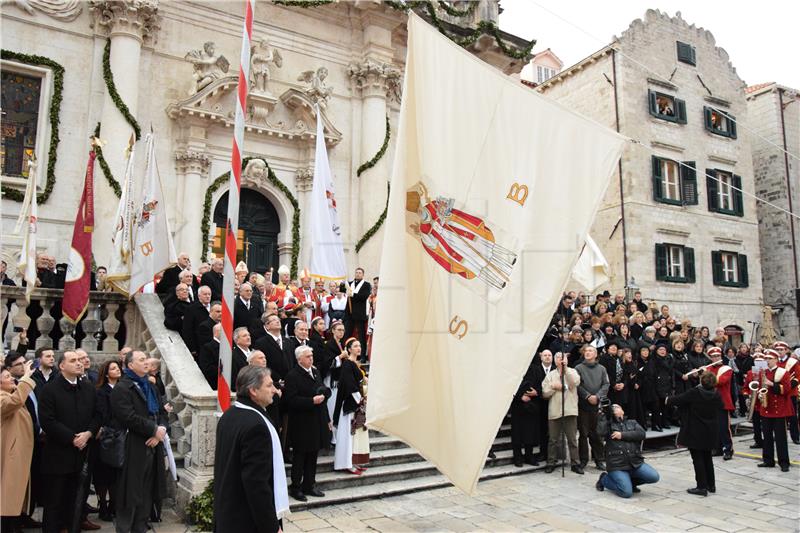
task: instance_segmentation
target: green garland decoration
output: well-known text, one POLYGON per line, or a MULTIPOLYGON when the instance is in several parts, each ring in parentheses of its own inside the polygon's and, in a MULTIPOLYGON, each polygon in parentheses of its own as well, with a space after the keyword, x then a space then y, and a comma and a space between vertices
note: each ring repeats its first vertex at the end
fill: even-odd
POLYGON ((471 15, 475 10, 478 4, 477 1, 470 2, 469 6, 463 10, 459 10, 451 6, 442 0, 438 0, 438 4, 440 8, 450 15, 456 17, 463 17, 471 15))
POLYGON ((133 129, 135 134, 135 139, 138 141, 141 137, 141 129, 138 123, 131 113, 128 107, 124 102, 117 91, 110 65, 110 57, 111 43, 109 38, 104 49, 102 62, 103 70, 103 76, 109 95, 116 107, 121 113, 125 119, 133 129))
POLYGON ((387 182, 387 196, 385 208, 376 223, 360 238, 355 247, 355 251, 358 253, 368 240, 374 236, 383 224, 386 218, 388 210, 389 197, 391 188, 391 184, 387 182))
POLYGON ((359 166, 357 170, 357 177, 359 177, 362 173, 375 166, 384 155, 388 147, 391 135, 391 131, 389 117, 386 115, 386 120, 385 137, 382 145, 377 153, 368 161, 359 166))
MULTIPOLYGON (((50 144, 48 152, 47 177, 44 189, 37 197, 37 202, 42 205, 47 201, 53 190, 56 182, 55 169, 57 158, 57 150, 60 140, 59 134, 60 112, 63 96, 64 67, 51 59, 41 56, 24 54, 2 49, 0 53, 2 59, 32 65, 47 67, 53 72, 53 93, 49 112, 50 134, 50 144)), ((24 193, 14 188, 2 185, 2 195, 6 198, 19 202, 24 201, 24 193)))
POLYGON ((194 531, 211 531, 213 527, 214 517, 214 493, 213 489, 214 481, 215 480, 211 479, 204 490, 199 494, 192 497, 185 508, 185 512, 190 523, 195 527, 194 531))
MULTIPOLYGON (((242 160, 242 172, 252 159, 259 159, 265 163, 267 169, 269 181, 285 195, 294 208, 292 220, 292 242, 291 265, 291 275, 294 279, 297 273, 300 249, 300 209, 298 201, 287 186, 279 180, 265 159, 260 157, 247 157, 242 160)), ((203 244, 202 261, 207 262, 208 244, 207 238, 210 228, 212 195, 222 186, 230 180, 230 170, 215 179, 206 191, 203 209, 203 217, 201 225, 201 237, 203 244)))
MULTIPOLYGON (((98 145, 94 147, 97 162, 98 162, 105 177, 110 187, 111 187, 117 198, 121 198, 121 187, 118 181, 114 177, 108 164, 104 157, 101 146, 98 145)), ((98 122, 93 134, 95 138, 100 138, 101 124, 102 123, 98 122)))
POLYGON ((282 5, 292 7, 297 7, 308 8, 321 6, 333 3, 337 0, 273 0, 273 3, 277 5, 282 5))

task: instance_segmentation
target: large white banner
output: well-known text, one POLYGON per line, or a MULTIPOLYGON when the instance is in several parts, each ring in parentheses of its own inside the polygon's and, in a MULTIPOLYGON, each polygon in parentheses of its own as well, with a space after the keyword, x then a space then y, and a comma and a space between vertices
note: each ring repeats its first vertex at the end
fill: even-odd
POLYGON ((146 138, 146 165, 144 186, 135 221, 135 235, 133 251, 133 261, 129 293, 134 294, 147 284, 153 281, 157 274, 177 263, 177 258, 169 225, 160 176, 155 155, 155 138, 153 133, 149 133, 146 138))
MULTIPOLYGON (((135 140, 132 134, 126 154, 127 160, 120 199, 114 221, 115 229, 112 239, 112 252, 108 268, 107 281, 115 291, 128 295, 130 291, 129 286, 131 273, 132 251, 134 232, 135 204, 135 179, 134 172, 135 150, 135 140)), ((103 224, 109 221, 98 221, 103 224)))
POLYGON ((33 159, 29 161, 28 174, 28 181, 25 194, 14 233, 18 234, 25 223, 25 232, 18 262, 18 270, 26 284, 26 299, 30 302, 30 295, 36 287, 37 275, 36 255, 38 219, 38 204, 36 180, 36 165, 33 159))
POLYGON ((318 108, 317 111, 316 148, 315 156, 314 178, 310 203, 309 224, 311 235, 311 255, 309 271, 312 277, 334 280, 344 280, 346 276, 346 266, 343 248, 334 187, 325 142, 322 119, 318 108))
POLYGON ((397 145, 380 267, 381 290, 372 350, 367 424, 408 442, 462 490, 473 491, 499 426, 572 271, 625 141, 621 136, 550 101, 459 48, 414 14, 410 14, 406 69, 397 145))

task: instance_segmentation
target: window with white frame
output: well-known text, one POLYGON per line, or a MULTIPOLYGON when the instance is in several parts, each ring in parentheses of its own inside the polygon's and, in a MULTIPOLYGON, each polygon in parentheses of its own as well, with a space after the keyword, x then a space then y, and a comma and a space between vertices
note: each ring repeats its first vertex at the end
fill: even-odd
POLYGON ((722 271, 722 279, 725 283, 736 284, 739 282, 738 268, 738 254, 725 252, 721 253, 722 271))
POLYGON ((668 270, 668 276, 671 278, 684 278, 684 261, 683 246, 673 246, 667 246, 668 270))
POLYGON ((537 66, 537 82, 542 83, 546 81, 550 78, 554 76, 556 73, 555 69, 550 68, 542 66, 537 66))
POLYGON ((51 93, 50 89, 52 72, 46 68, 3 60, 0 73, 2 118, 2 141, 0 145, 0 170, 6 184, 24 184, 29 177, 29 164, 34 155, 39 161, 36 180, 46 166, 43 162, 50 136, 48 118, 51 93))
POLYGON ((730 173, 724 172, 717 172, 718 186, 718 205, 721 210, 733 210, 732 185, 732 177, 730 173))
POLYGON ((675 161, 664 159, 661 160, 662 170, 662 188, 663 198, 668 200, 681 201, 681 190, 679 165, 675 161))

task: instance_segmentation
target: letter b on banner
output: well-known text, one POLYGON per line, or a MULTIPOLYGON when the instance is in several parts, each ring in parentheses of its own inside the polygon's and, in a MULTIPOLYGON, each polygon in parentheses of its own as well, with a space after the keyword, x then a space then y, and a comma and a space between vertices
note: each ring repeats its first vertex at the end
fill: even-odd
POLYGON ((154 250, 151 241, 146 242, 140 246, 141 253, 145 256, 149 256, 154 250))

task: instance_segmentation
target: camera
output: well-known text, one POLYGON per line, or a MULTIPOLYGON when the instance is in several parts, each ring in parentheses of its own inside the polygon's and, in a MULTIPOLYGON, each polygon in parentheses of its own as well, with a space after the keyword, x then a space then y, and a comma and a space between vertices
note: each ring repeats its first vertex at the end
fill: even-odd
POLYGON ((601 398, 599 402, 599 409, 605 417, 610 421, 613 417, 613 411, 611 401, 607 398, 601 398))

